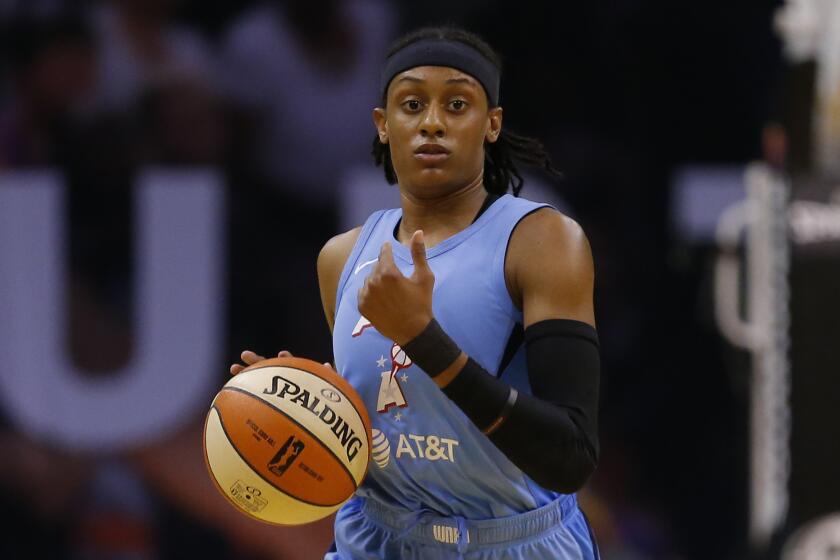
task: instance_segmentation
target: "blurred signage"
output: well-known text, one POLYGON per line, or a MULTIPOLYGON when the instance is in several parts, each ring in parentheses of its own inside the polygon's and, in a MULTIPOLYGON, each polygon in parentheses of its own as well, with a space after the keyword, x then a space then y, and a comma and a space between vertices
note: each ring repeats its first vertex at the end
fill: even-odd
POLYGON ((223 187, 220 177, 212 171, 179 171, 151 169, 140 174, 134 188, 135 239, 134 250, 134 350, 130 363, 120 371, 101 378, 80 375, 66 354, 65 314, 68 308, 64 290, 66 258, 65 190, 61 175, 47 171, 0 173, 0 406, 19 428, 30 435, 67 447, 97 450, 119 449, 136 446, 176 429, 206 406, 218 380, 223 339, 224 300, 223 271, 224 250, 223 187))

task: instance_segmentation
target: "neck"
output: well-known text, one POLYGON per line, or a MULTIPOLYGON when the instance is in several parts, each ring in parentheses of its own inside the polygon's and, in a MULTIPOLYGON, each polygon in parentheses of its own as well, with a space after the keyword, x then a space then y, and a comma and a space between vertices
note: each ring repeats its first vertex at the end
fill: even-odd
POLYGON ((419 198, 404 190, 401 191, 401 204, 403 212, 398 232, 398 241, 406 244, 416 230, 423 229, 427 247, 430 247, 468 227, 481 207, 487 194, 480 174, 476 180, 464 187, 440 197, 427 199, 419 198))

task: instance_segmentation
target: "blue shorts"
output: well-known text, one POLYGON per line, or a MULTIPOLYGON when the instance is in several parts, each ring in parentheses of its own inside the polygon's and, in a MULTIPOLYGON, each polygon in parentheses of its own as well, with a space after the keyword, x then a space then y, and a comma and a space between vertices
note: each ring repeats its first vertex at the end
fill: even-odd
POLYGON ((467 520, 456 517, 441 517, 427 512, 413 513, 387 506, 378 501, 355 497, 341 508, 335 520, 335 542, 331 551, 326 554, 325 560, 440 559, 491 560, 514 559, 595 560, 600 557, 587 520, 577 505, 575 497, 570 495, 530 512, 504 518, 481 520, 467 520))

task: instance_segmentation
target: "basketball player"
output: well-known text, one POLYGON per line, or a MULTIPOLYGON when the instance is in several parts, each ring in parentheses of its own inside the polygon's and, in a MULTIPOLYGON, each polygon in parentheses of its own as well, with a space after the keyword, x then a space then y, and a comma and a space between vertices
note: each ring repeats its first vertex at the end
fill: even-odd
MULTIPOLYGON (((360 227, 331 239, 319 254, 317 266, 324 309, 333 332, 335 369, 358 390, 372 416, 374 461, 358 493, 336 513, 335 542, 326 559, 502 558, 597 559, 597 547, 575 495, 596 467, 598 455, 597 418, 599 359, 593 308, 593 263, 587 239, 577 224, 550 207, 515 197, 522 185, 516 162, 551 166, 539 142, 502 130, 503 110, 499 104, 500 64, 497 55, 478 37, 454 28, 430 28, 411 33, 394 44, 381 74, 383 106, 372 111, 377 132, 373 154, 389 182, 399 184, 402 208, 376 212, 360 227)), ((241 357, 248 365, 263 358, 246 350, 241 357)))

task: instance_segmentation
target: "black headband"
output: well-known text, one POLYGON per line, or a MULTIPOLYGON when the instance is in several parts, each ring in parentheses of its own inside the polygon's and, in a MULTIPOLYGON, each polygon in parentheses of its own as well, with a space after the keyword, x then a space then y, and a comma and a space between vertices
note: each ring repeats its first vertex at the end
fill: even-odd
POLYGON ((425 39, 410 44, 392 55, 387 59, 381 74, 381 97, 385 99, 388 86, 396 75, 411 68, 422 66, 442 66, 454 68, 468 74, 481 83, 487 95, 490 107, 498 106, 499 101, 500 71, 496 66, 477 50, 464 43, 442 39, 425 39))

